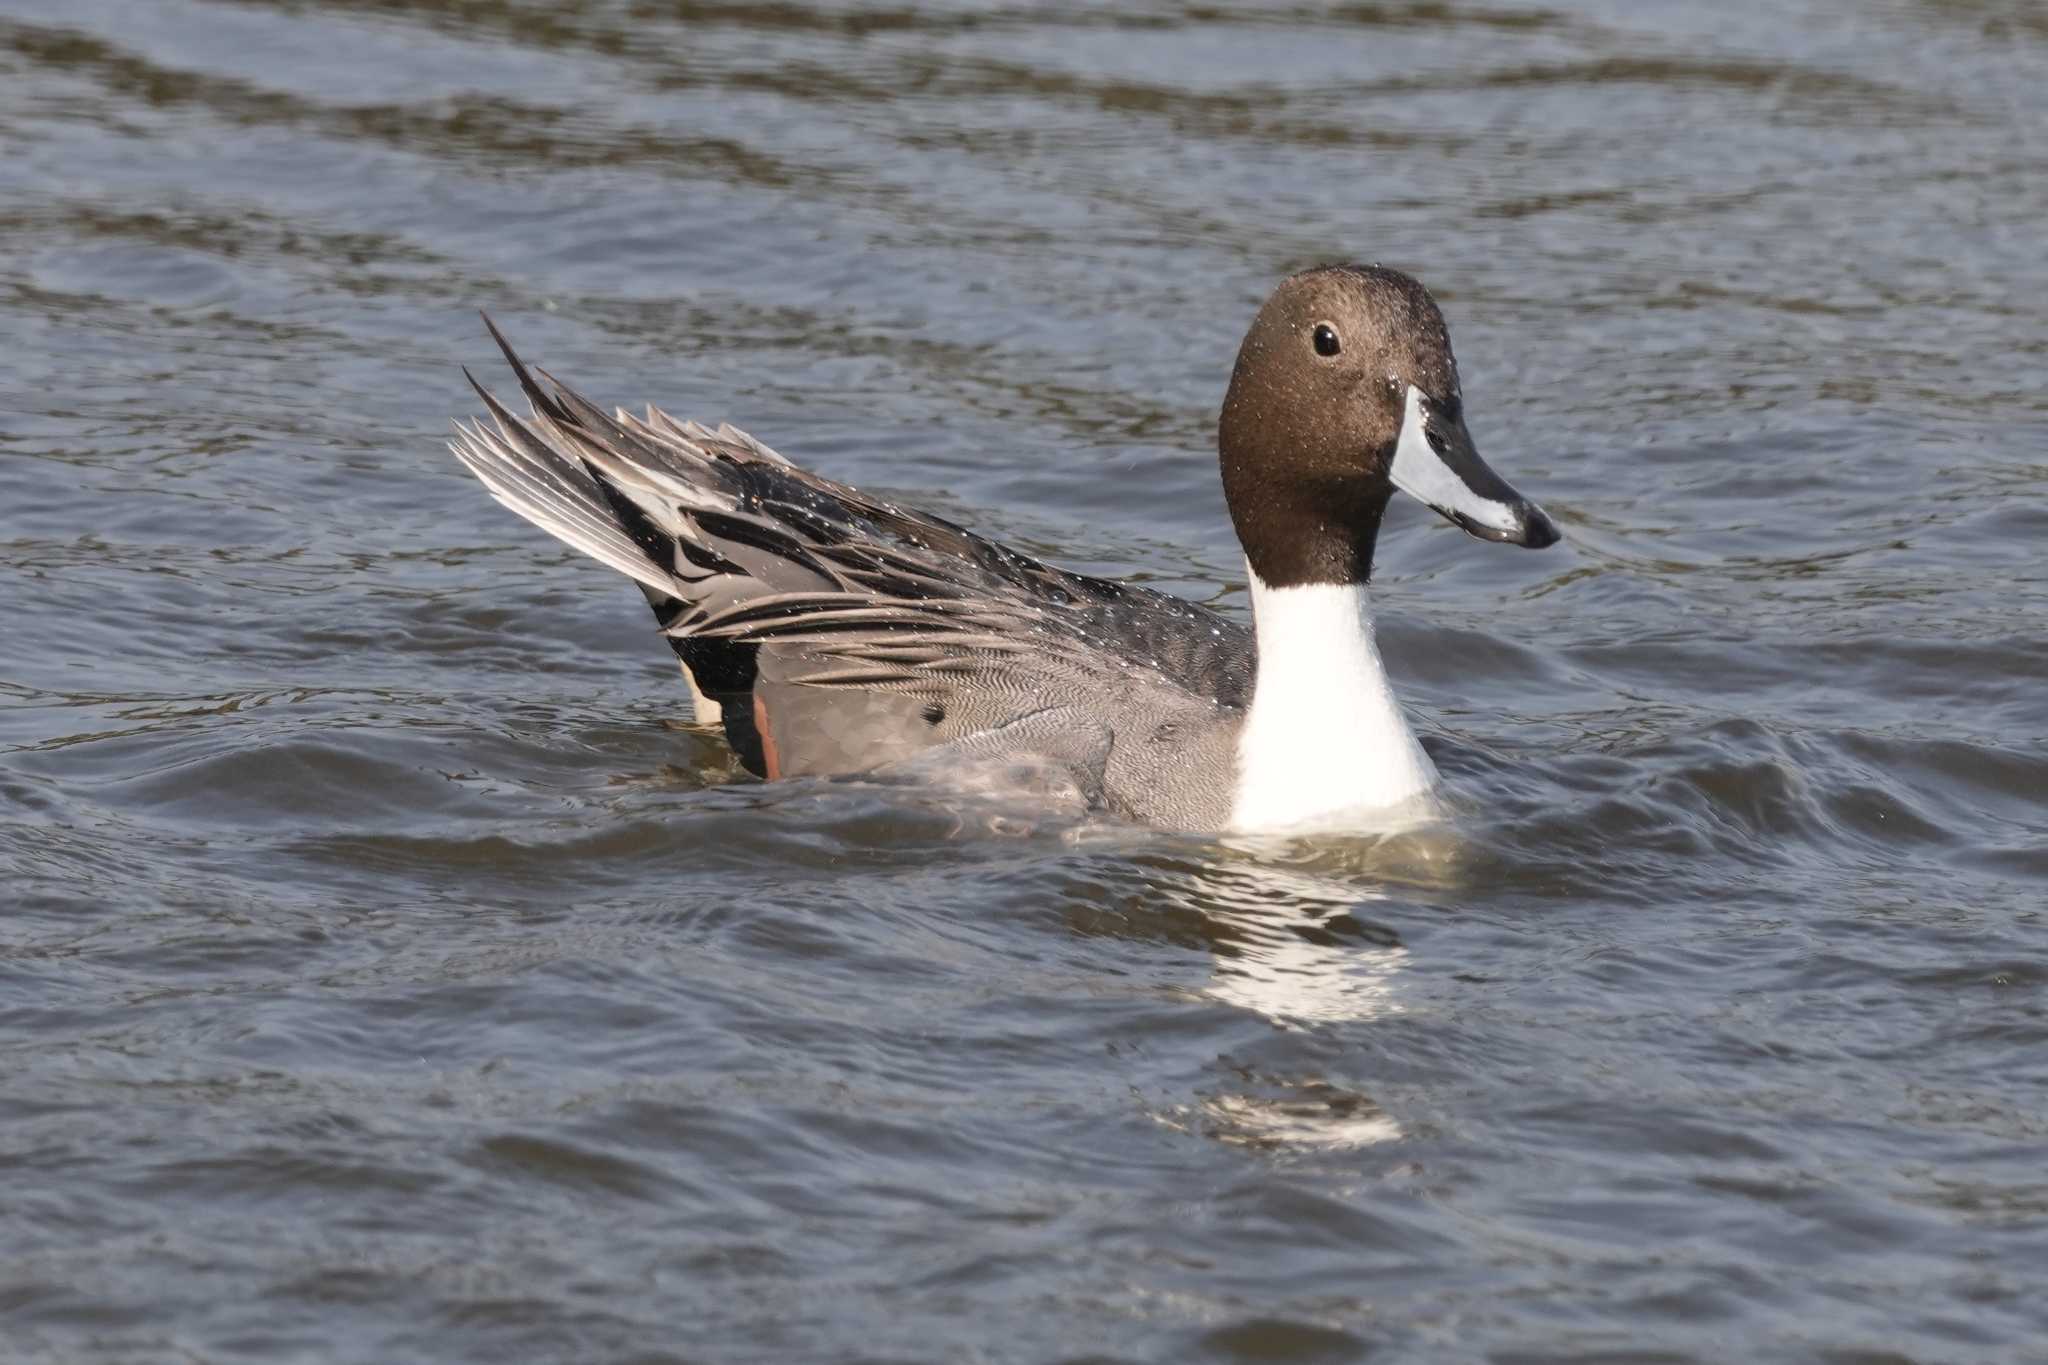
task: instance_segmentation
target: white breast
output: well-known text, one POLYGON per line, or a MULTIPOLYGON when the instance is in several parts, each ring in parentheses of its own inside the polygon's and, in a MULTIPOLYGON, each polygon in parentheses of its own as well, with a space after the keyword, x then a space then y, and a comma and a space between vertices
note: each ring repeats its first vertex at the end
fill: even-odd
POLYGON ((1343 823, 1347 814, 1401 805, 1427 793, 1438 781, 1434 765, 1414 738, 1395 699, 1375 642, 1365 585, 1313 585, 1269 589, 1254 573, 1250 578, 1258 643, 1258 666, 1252 704, 1239 741, 1239 768, 1231 828, 1249 832, 1343 823))

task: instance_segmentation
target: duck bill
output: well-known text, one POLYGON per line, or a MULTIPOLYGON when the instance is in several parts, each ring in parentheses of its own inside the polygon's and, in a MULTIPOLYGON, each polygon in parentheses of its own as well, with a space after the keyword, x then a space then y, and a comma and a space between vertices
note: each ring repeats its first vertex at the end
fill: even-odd
POLYGON ((1523 497, 1481 459, 1462 420, 1436 412, 1417 386, 1408 386, 1405 413, 1390 472, 1394 486, 1420 500, 1477 538, 1532 548, 1545 548, 1561 539, 1555 525, 1539 506, 1523 497))

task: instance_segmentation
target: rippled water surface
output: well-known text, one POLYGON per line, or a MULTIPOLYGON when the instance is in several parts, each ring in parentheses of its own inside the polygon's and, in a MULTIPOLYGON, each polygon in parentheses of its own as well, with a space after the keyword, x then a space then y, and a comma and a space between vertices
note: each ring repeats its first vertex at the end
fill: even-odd
POLYGON ((30 1361, 2048 1360, 2048 644, 2047 22, 2034 0, 1066 5, 260 0, 0 0, 0 1181, 0 1357, 30 1361), (632 586, 496 508, 440 445, 494 358, 474 310, 487 307, 538 360, 601 398, 732 420, 834 476, 900 493, 1050 557, 1244 609, 1243 571, 1216 485, 1213 416, 1245 320, 1283 272, 1325 259, 1378 259, 1420 274, 1445 302, 1479 444, 1567 533, 1544 555, 1481 546, 1409 503, 1382 536, 1378 597, 1391 669, 1463 808, 1455 833, 1257 849, 1049 819, 1026 833, 904 786, 749 782, 687 717, 675 669, 632 586))

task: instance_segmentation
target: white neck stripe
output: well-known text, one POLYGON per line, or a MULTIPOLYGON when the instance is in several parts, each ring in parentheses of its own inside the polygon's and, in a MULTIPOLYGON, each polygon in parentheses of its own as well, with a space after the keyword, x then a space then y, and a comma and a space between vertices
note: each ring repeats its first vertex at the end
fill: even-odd
POLYGON ((1393 694, 1375 642, 1365 585, 1317 584, 1270 589, 1253 573, 1250 578, 1258 646, 1258 664, 1253 700, 1238 745, 1239 772, 1230 825, 1238 831, 1258 831, 1343 823, 1349 813, 1403 804, 1427 792, 1438 778, 1433 764, 1412 735, 1393 694))

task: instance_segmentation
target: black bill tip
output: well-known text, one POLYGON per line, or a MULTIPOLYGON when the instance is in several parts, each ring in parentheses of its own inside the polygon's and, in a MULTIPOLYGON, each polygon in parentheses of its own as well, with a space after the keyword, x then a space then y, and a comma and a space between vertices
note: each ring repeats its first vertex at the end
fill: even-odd
POLYGON ((1542 509, 1534 504, 1524 504, 1522 520, 1523 524, 1523 535, 1517 543, 1526 548, 1541 549, 1556 544, 1562 537, 1555 523, 1542 509))

